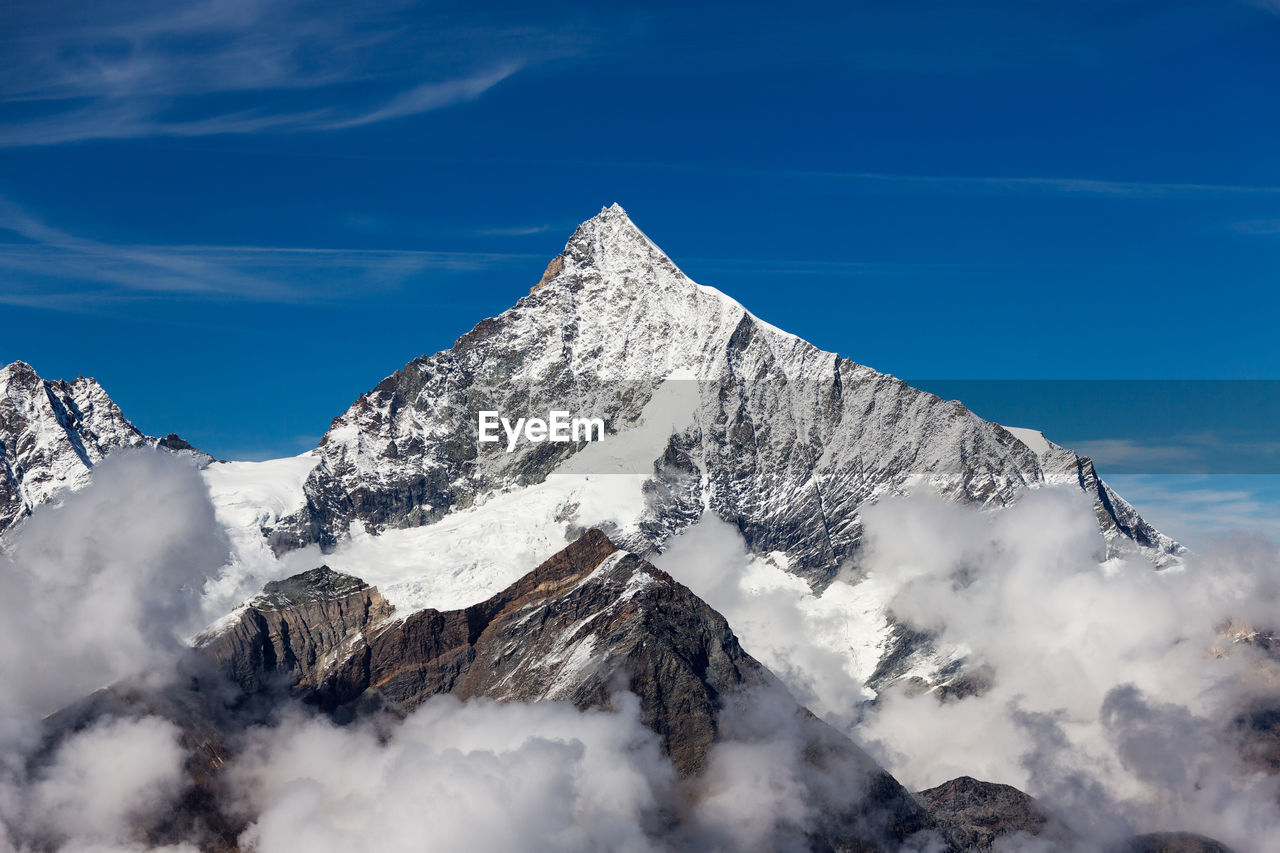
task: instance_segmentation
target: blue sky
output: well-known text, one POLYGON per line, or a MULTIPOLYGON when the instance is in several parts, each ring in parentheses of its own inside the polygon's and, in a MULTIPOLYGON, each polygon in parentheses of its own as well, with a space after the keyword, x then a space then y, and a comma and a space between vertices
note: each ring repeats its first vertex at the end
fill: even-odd
MULTIPOLYGON (((26 359, 47 377, 96 376, 143 430, 180 433, 223 458, 263 458, 306 450, 354 397, 414 356, 444 348, 481 318, 500 312, 527 291, 579 221, 615 200, 695 279, 721 287, 762 317, 840 354, 926 385, 944 380, 1280 380, 1275 277, 1280 241, 1280 2, 1049 2, 787 4, 552 4, 491 6, 391 3, 127 2, 96 4, 15 1, 0 11, 0 360, 26 359)), ((1026 415, 1056 439, 1113 451, 1203 439, 1195 419, 1108 430, 1108 410, 1089 424, 990 393, 976 410, 999 421, 1026 415)), ((1255 430, 1228 438, 1240 445, 1271 439, 1255 430)), ((1257 517, 1274 522, 1274 501, 1261 501, 1257 517)))

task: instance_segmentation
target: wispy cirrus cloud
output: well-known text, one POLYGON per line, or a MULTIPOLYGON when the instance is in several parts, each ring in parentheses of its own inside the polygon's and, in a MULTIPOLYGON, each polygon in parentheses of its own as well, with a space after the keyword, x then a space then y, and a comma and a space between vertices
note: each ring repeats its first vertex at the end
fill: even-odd
POLYGON ((534 236, 551 232, 560 232, 566 235, 570 234, 578 224, 577 220, 558 222, 531 222, 515 224, 472 224, 454 221, 443 223, 437 220, 427 220, 404 216, 390 216, 357 212, 351 212, 341 217, 341 224, 346 228, 361 234, 395 238, 419 238, 425 234, 446 238, 517 238, 534 236))
POLYGON ((1275 14, 1280 15, 1280 0, 1242 0, 1247 5, 1252 6, 1275 14))
POLYGON ((160 296, 283 302, 330 300, 368 293, 370 289, 395 287, 426 271, 463 271, 503 265, 525 268, 534 256, 500 253, 261 246, 169 245, 120 244, 81 237, 51 225, 9 201, 0 198, 0 236, 13 238, 0 244, 0 303, 57 310, 79 310, 96 303, 128 301, 160 296))
POLYGON ((582 34, 569 38, 544 25, 471 26, 398 0, 360 4, 210 0, 177 6, 150 0, 116 4, 14 3, 0 13, 0 146, 36 146, 95 139, 341 130, 411 116, 474 100, 530 64, 571 53, 582 34))
POLYGON ((540 224, 534 225, 499 227, 490 227, 478 229, 474 232, 479 236, 518 237, 534 235, 560 229, 565 229, 565 225, 540 224))
POLYGON ((881 186, 898 190, 920 190, 957 193, 1087 196, 1140 199, 1224 196, 1265 196, 1280 195, 1280 186, 1240 184, 1223 184, 1100 179, 1083 177, 1025 176, 969 176, 921 175, 871 172, 832 171, 828 172, 794 172, 793 175, 881 186))
POLYGON ((1075 176, 918 174, 870 171, 760 168, 706 163, 598 161, 595 165, 667 172, 728 175, 745 178, 816 182, 827 190, 855 188, 867 192, 940 194, 955 195, 1088 196, 1124 199, 1141 199, 1280 196, 1280 184, 1214 183, 1118 179, 1075 176))
POLYGON ((1089 456, 1104 473, 1117 471, 1126 474, 1194 474, 1221 475, 1280 474, 1280 443, 1265 426, 1250 423, 1249 427, 1228 431, 1210 431, 1192 434, 1162 436, 1144 440, 1129 438, 1108 438, 1070 442, 1071 448, 1082 455, 1089 456))
POLYGON ((1142 465, 1162 467, 1189 463, 1196 459, 1193 449, 1183 444, 1150 443, 1127 439, 1097 439, 1073 443, 1073 449, 1079 454, 1090 457, 1096 464, 1105 466, 1124 465, 1142 465))
POLYGON ((1280 219, 1261 219, 1238 222, 1232 227, 1237 233, 1254 236, 1265 235, 1275 235, 1280 234, 1280 219))
POLYGON ((1245 531, 1280 538, 1280 475, 1211 475, 1156 474, 1152 475, 1119 475, 1108 477, 1108 482, 1142 513, 1145 518, 1162 530, 1176 536, 1183 543, 1195 548, 1212 538, 1233 531, 1245 531))

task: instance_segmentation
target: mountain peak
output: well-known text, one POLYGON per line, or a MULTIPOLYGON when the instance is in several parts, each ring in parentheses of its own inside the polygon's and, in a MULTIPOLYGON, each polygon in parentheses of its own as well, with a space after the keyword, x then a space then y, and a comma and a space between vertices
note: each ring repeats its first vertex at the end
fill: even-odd
POLYGON ((82 375, 71 381, 43 379, 29 364, 18 360, 0 367, 0 535, 41 505, 52 500, 64 491, 78 489, 88 482, 91 469, 116 448, 145 446, 158 447, 177 453, 188 453, 202 464, 213 460, 175 435, 158 440, 144 434, 128 420, 97 381, 82 375))
POLYGON ((20 360, 16 360, 0 368, 0 373, 23 372, 35 372, 30 364, 20 360))
POLYGON ((602 230, 608 231, 616 236, 621 231, 616 226, 621 226, 624 233, 626 225, 635 233, 640 233, 623 207, 616 203, 606 206, 602 206, 599 213, 581 223, 574 235, 584 230, 595 232, 602 230))
POLYGON ((38 381, 40 377, 31 365, 22 361, 14 361, 0 368, 0 382, 7 384, 18 378, 24 378, 31 382, 33 380, 38 381))
POLYGON ((575 270, 621 273, 636 273, 660 266, 669 270, 675 270, 675 266, 667 255, 637 227, 622 207, 616 203, 601 209, 600 213, 579 225, 570 238, 562 255, 566 266, 575 270))

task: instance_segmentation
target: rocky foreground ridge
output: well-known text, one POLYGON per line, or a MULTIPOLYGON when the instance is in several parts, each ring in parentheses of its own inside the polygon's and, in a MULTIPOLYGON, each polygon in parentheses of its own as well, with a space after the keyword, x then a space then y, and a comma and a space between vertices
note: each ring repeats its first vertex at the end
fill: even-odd
MULTIPOLYGON (((250 816, 228 801, 219 781, 221 768, 235 759, 239 731, 272 719, 282 706, 298 702, 339 720, 380 719, 389 726, 434 695, 526 702, 561 700, 581 709, 608 709, 620 689, 638 697, 643 724, 653 731, 682 779, 689 803, 696 803, 710 750, 723 740, 776 735, 744 724, 743 708, 762 701, 788 710, 810 771, 805 797, 822 816, 800 836, 776 838, 777 845, 820 851, 987 850, 1000 839, 1022 834, 1078 850, 1075 834, 1019 790, 963 778, 913 796, 857 746, 795 703, 772 674, 742 649, 724 618, 671 577, 592 530, 493 598, 460 611, 419 611, 401 619, 375 589, 356 578, 321 567, 266 586, 264 591, 199 638, 174 685, 163 689, 119 684, 49 718, 49 753, 60 737, 105 717, 153 715, 175 722, 183 733, 189 781, 179 809, 156 825, 140 827, 140 838, 155 844, 197 840, 203 850, 234 850, 250 816)), ((1215 852, 1226 848, 1187 836, 1141 836, 1122 850, 1215 852)))
MULTIPOLYGON (((783 697, 786 691, 766 669, 744 652, 723 617, 663 572, 634 555, 620 550, 602 533, 593 529, 502 593, 459 612, 419 611, 403 619, 392 618, 376 591, 351 578, 322 568, 271 586, 229 622, 199 640, 198 650, 250 694, 286 682, 294 695, 329 712, 368 713, 372 708, 403 715, 437 694, 507 701, 565 700, 580 709, 608 708, 614 693, 624 689, 639 697, 642 722, 659 736, 662 749, 682 777, 694 779, 704 770, 709 750, 720 738, 726 702, 756 690, 783 697)), ((819 849, 889 849, 934 825, 920 805, 862 751, 787 698, 823 772, 848 776, 849 790, 867 790, 861 801, 825 803, 828 826, 813 840, 819 849)))

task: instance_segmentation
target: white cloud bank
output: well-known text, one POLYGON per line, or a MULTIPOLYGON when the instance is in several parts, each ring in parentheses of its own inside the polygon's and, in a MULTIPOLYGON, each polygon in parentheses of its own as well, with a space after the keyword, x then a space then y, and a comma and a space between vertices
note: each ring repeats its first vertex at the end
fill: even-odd
POLYGON ((1244 849, 1280 849, 1280 783, 1242 764, 1231 721, 1250 700, 1277 695, 1280 667, 1255 645, 1244 641, 1254 629, 1275 629, 1280 611, 1280 555, 1274 542, 1242 536, 1223 541, 1179 569, 1157 572, 1140 557, 1098 563, 1102 543, 1089 501, 1070 490, 1044 489, 1028 492, 1008 511, 984 512, 921 496, 883 502, 865 511, 866 549, 856 571, 842 576, 819 598, 807 597, 766 561, 748 558, 734 529, 711 518, 673 542, 659 563, 724 613, 748 650, 776 671, 810 706, 866 744, 905 785, 917 791, 963 774, 1013 785, 1033 794, 1091 838, 1106 839, 1137 831, 1185 829, 1207 834, 1244 849), (881 623, 877 601, 898 619, 934 633, 941 660, 962 657, 995 673, 992 687, 981 695, 940 702, 936 695, 897 685, 866 707, 855 707, 863 668, 849 665, 858 638, 881 623))
MULTIPOLYGON (((221 776, 220 789, 248 826, 239 843, 249 852, 421 850, 425 839, 444 850, 771 850, 795 848, 836 803, 846 806, 866 777, 867 765, 851 759, 817 770, 804 759, 805 741, 789 697, 763 692, 729 711, 722 721, 729 739, 711 749, 706 778, 695 787, 678 778, 631 694, 615 694, 612 711, 581 712, 564 703, 506 704, 435 697, 397 726, 366 720, 342 728, 298 708, 245 735, 221 776)), ((201 604, 222 590, 216 579, 230 551, 200 475, 189 462, 160 452, 117 452, 95 468, 90 485, 54 506, 42 507, 7 540, 0 580, 0 656, 6 679, 3 706, 5 763, 0 766, 0 852, 162 850, 187 853, 197 839, 177 847, 153 848, 143 830, 178 808, 190 785, 182 732, 171 721, 122 709, 48 745, 39 740, 41 717, 120 679, 142 679, 154 687, 167 683, 186 637, 205 619, 201 604)))
POLYGON ((34 720, 123 677, 164 670, 183 645, 181 638, 201 627, 200 596, 204 584, 229 558, 229 542, 216 521, 205 487, 193 463, 162 451, 127 450, 114 453, 95 468, 90 486, 65 496, 60 505, 41 506, 6 539, 0 558, 0 668, 6 675, 0 696, 0 744, 9 745, 34 720))
POLYGON ((228 558, 229 542, 215 520, 207 492, 193 462, 160 451, 126 450, 117 452, 95 467, 91 483, 83 490, 65 495, 60 505, 43 505, 5 540, 0 559, 0 668, 4 683, 0 704, 0 850, 12 850, 19 839, 64 852, 140 849, 131 834, 143 818, 162 813, 182 790, 184 756, 175 725, 156 718, 103 720, 61 741, 50 754, 36 753, 41 718, 100 688, 127 677, 161 683, 170 677, 185 636, 201 624, 200 589, 228 558))
MULTIPOLYGON (((1073 493, 1044 488, 1003 513, 984 513, 921 497, 882 502, 865 513, 867 547, 862 563, 817 597, 768 559, 750 558, 733 528, 710 518, 673 542, 659 563, 727 615, 747 649, 777 671, 802 700, 865 743, 909 788, 920 789, 963 774, 1023 787, 1093 840, 1146 830, 1189 829, 1249 850, 1280 846, 1277 780, 1243 766, 1230 723, 1246 701, 1276 694, 1277 667, 1256 644, 1240 642, 1280 613, 1280 561, 1275 543, 1260 539, 1229 539, 1181 569, 1158 572, 1139 559, 1096 562, 1101 543, 1089 504, 1073 493), (870 704, 863 683, 885 611, 935 634, 940 649, 991 669, 993 685, 983 694, 940 703, 934 695, 891 688, 870 704)), ((856 790, 858 774, 823 777, 802 760, 802 740, 775 706, 764 700, 724 718, 727 740, 714 748, 697 791, 678 781, 630 696, 619 695, 615 712, 581 712, 561 704, 520 705, 433 699, 394 729, 361 723, 343 728, 299 714, 253 733, 225 777, 249 829, 240 841, 249 851, 417 849, 425 838, 469 849, 780 849, 802 837, 827 810, 822 792, 856 790)), ((121 453, 100 464, 89 487, 37 512, 6 543, 0 580, 0 659, 7 681, 0 703, 6 761, 0 781, 0 851, 31 842, 62 851, 147 849, 136 829, 184 789, 183 754, 174 725, 153 717, 101 720, 27 764, 39 717, 112 681, 146 672, 162 676, 202 617, 200 592, 226 561, 229 549, 198 473, 182 460, 156 453, 121 453)))

